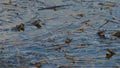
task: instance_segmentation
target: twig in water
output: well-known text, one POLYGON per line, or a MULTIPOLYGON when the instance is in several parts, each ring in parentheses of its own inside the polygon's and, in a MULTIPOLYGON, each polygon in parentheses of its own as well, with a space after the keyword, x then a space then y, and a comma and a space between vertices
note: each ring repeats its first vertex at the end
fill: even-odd
POLYGON ((109 23, 109 20, 104 20, 107 21, 98 28, 100 29, 101 28, 108 23, 109 23))
POLYGON ((106 21, 104 24, 99 27, 99 29, 105 25, 110 22, 118 24, 120 24, 120 23, 117 22, 109 19, 105 19, 106 21))
POLYGON ((43 8, 37 9, 39 10, 43 10, 50 9, 57 10, 55 9, 67 6, 71 6, 71 4, 69 5, 64 5, 52 6, 43 8))

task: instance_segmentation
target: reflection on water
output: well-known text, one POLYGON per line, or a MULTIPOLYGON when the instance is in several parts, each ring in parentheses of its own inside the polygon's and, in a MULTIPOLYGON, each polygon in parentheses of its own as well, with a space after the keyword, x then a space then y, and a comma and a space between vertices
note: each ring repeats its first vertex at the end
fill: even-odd
POLYGON ((113 33, 119 32, 119 17, 120 19, 119 12, 119 0, 114 0, 116 1, 110 0, 88 0, 90 1, 84 0, 49 0, 51 1, 45 0, 14 0, 9 3, 9 0, 1 0, 0 3, 0 68, 32 68, 30 67, 38 68, 42 67, 43 68, 78 68, 82 67, 89 68, 119 68, 120 63, 119 59, 119 45, 120 41, 118 36, 113 36, 113 33), (108 52, 108 50, 115 53, 113 56, 112 53, 108 52), (19 25, 23 22, 24 26, 19 25), (112 56, 108 59, 105 57, 112 56), (15 27, 16 30, 11 30, 15 27), (105 50, 108 49, 107 51, 105 50))

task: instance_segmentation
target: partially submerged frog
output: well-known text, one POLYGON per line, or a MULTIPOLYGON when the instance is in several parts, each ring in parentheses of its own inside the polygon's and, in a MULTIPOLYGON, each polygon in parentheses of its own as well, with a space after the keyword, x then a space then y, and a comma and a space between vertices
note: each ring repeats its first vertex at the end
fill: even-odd
POLYGON ((100 38, 106 38, 105 35, 105 31, 101 30, 100 29, 97 33, 100 38))
POLYGON ((114 55, 115 55, 117 54, 109 49, 106 49, 106 53, 107 51, 106 56, 105 58, 109 59, 114 55))
POLYGON ((40 23, 41 21, 41 19, 37 19, 39 20, 36 20, 32 23, 35 27, 40 28, 42 27, 40 23))
POLYGON ((22 23, 18 25, 16 25, 16 26, 12 28, 12 30, 19 31, 24 31, 25 29, 24 24, 22 23))
POLYGON ((115 31, 117 32, 113 32, 112 35, 113 36, 120 37, 120 31, 115 31))
POLYGON ((66 38, 65 41, 66 44, 70 44, 72 41, 72 39, 70 38, 66 38))

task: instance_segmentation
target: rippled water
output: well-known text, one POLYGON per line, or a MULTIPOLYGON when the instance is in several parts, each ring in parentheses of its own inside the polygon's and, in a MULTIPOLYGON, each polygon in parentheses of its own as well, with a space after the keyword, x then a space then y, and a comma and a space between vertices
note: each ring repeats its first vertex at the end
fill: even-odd
POLYGON ((119 47, 120 42, 120 38, 115 37, 111 35, 114 31, 120 30, 120 8, 120 1, 118 0, 13 0, 11 4, 9 4, 9 0, 0 0, 0 68, 19 68, 20 66, 24 66, 27 68, 37 68, 36 65, 40 63, 42 68, 119 68, 120 64, 120 45, 119 47), (15 31, 11 30, 14 26, 21 24, 19 23, 24 23, 25 25, 25 31, 15 31), (109 49, 115 52, 116 53, 113 57, 109 59, 105 59, 106 53, 105 49, 109 49), (105 35, 108 39, 103 39, 99 37, 96 33, 99 31, 97 30, 105 30, 105 35), (37 19, 41 19, 40 25, 41 23, 42 27, 41 29, 37 28, 32 24, 35 20, 39 20, 37 19), (44 8, 52 6, 58 6, 60 5, 69 5, 67 6, 59 7, 55 9, 42 9, 40 8, 44 8), (65 41, 66 37, 72 39, 72 42, 70 44, 66 44, 65 41), (106 20, 109 20, 109 22, 105 24, 106 20))

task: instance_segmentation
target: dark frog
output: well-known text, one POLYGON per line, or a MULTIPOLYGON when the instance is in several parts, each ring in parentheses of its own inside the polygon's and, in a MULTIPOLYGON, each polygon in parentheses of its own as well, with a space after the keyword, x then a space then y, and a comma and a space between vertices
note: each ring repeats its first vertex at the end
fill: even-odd
POLYGON ((12 30, 19 31, 24 31, 25 29, 24 24, 22 23, 18 25, 16 25, 16 26, 12 28, 12 30))
POLYGON ((72 39, 70 38, 66 38, 65 41, 66 44, 70 44, 72 41, 72 39))
POLYGON ((113 36, 120 37, 120 31, 115 31, 117 32, 113 32, 112 35, 113 36))
POLYGON ((39 18, 37 21, 36 19, 33 23, 34 26, 38 28, 41 28, 42 27, 40 23, 41 21, 39 18))
POLYGON ((106 49, 106 54, 105 58, 109 59, 112 58, 113 55, 115 55, 117 54, 109 49, 106 49))
POLYGON ((106 38, 105 35, 105 31, 101 30, 100 29, 97 33, 97 35, 101 38, 106 38))

